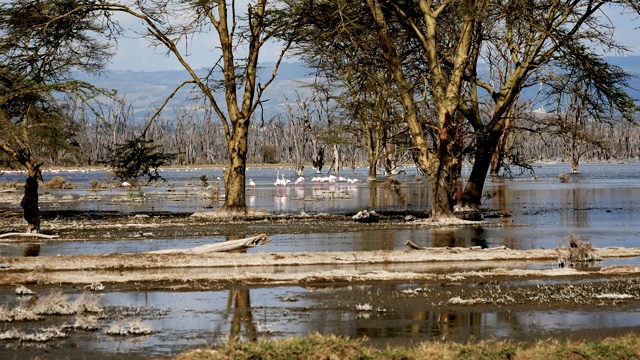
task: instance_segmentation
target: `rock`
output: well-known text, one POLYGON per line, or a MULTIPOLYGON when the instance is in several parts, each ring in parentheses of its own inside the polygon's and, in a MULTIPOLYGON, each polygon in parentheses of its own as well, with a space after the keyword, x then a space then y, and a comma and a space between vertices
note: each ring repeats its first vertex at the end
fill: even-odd
POLYGON ((368 223, 375 223, 379 222, 380 215, 373 211, 362 210, 352 217, 353 220, 357 222, 368 223))

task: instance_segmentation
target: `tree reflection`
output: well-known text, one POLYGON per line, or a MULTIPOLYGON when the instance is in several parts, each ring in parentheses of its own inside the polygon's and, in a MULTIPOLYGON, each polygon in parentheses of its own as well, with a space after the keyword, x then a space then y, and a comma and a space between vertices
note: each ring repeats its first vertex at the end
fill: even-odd
POLYGON ((376 195, 378 195, 377 188, 378 190, 378 185, 376 181, 373 181, 368 183, 369 191, 369 199, 368 206, 369 208, 373 208, 377 206, 378 200, 377 201, 378 196, 376 195))
MULTIPOLYGON (((240 289, 231 289, 227 303, 227 311, 232 313, 231 325, 229 334, 230 338, 241 338, 243 334, 243 326, 245 335, 244 339, 251 341, 256 341, 257 337, 251 309, 250 290, 245 288, 240 289)), ((243 237, 236 235, 227 235, 227 241, 239 239, 243 237)), ((237 250, 231 252, 242 253, 246 253, 246 250, 237 250)))
POLYGON ((39 256, 41 248, 40 244, 28 244, 25 246, 24 253, 24 257, 35 257, 39 256))
POLYGON ((470 228, 444 229, 433 229, 432 234, 433 247, 458 247, 479 246, 486 249, 488 246, 484 229, 480 226, 476 227, 470 228))
POLYGON ((251 310, 250 293, 249 289, 232 289, 230 292, 229 299, 227 303, 227 310, 233 314, 231 322, 230 333, 230 338, 241 338, 243 334, 242 330, 244 326, 245 339, 251 341, 256 341, 257 337, 254 324, 251 310))

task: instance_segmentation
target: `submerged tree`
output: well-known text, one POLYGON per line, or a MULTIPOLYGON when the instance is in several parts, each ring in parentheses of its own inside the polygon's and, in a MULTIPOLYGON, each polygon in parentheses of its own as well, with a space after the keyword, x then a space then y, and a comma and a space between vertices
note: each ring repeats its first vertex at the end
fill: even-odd
POLYGON ((84 11, 75 12, 70 15, 66 13, 77 6, 78 2, 65 0, 61 1, 56 0, 44 2, 35 0, 5 1, 0 6, 0 71, 0 123, 2 130, 0 137, 0 149, 27 171, 24 196, 21 202, 29 232, 38 232, 40 228, 40 215, 38 205, 38 182, 41 178, 42 156, 36 152, 35 144, 56 137, 55 141, 59 141, 60 132, 55 130, 63 127, 65 112, 61 102, 64 95, 85 101, 101 92, 89 84, 73 78, 72 71, 96 72, 102 70, 110 55, 108 44, 97 40, 97 35, 105 31, 95 14, 84 11))

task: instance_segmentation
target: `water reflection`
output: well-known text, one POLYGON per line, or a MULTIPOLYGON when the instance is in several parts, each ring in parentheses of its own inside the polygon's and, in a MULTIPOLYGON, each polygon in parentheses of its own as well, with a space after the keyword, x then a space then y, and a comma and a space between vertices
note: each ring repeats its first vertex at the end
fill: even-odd
POLYGON ((230 290, 229 297, 227 304, 227 310, 232 313, 230 324, 230 330, 229 334, 230 338, 235 338, 253 341, 257 340, 257 336, 252 313, 251 308, 250 293, 249 289, 235 289, 230 290))
POLYGON ((24 250, 24 256, 27 257, 35 257, 39 256, 41 247, 40 244, 26 244, 24 250))
MULTIPOLYGON (((257 336, 253 318, 250 296, 250 292, 248 288, 237 288, 229 290, 229 297, 227 303, 227 312, 232 314, 231 318, 229 335, 232 339, 237 338, 252 341, 257 341, 257 336)), ((236 240, 240 239, 242 237, 236 236, 227 236, 227 241, 236 240)), ((230 252, 237 253, 246 253, 246 250, 236 250, 230 252)))
POLYGON ((437 228, 432 230, 432 246, 437 247, 462 247, 479 246, 486 249, 488 246, 484 228, 480 226, 477 227, 469 228, 437 228))

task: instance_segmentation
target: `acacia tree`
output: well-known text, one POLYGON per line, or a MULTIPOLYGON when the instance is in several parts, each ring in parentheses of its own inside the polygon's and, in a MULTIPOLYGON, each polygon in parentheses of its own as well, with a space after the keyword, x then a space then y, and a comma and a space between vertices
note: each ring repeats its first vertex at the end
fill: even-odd
MULTIPOLYGON (((437 219, 452 216, 457 199, 453 190, 458 176, 456 165, 463 153, 461 147, 464 134, 461 130, 464 121, 469 122, 473 128, 474 164, 470 177, 456 209, 475 209, 479 207, 483 187, 493 154, 506 127, 509 112, 521 91, 539 81, 541 74, 553 73, 553 67, 566 68, 567 59, 579 59, 584 73, 590 74, 601 84, 611 103, 626 111, 631 109, 628 95, 615 89, 625 85, 613 71, 598 71, 597 60, 601 58, 590 46, 601 46, 607 49, 624 49, 612 41, 612 25, 606 23, 600 12, 605 5, 614 4, 637 11, 639 5, 633 1, 572 1, 554 0, 537 2, 501 1, 430 1, 406 2, 367 0, 367 4, 373 16, 379 40, 398 89, 405 116, 417 153, 418 164, 427 175, 431 187, 433 216, 437 219), (411 58, 424 64, 425 91, 429 92, 435 115, 434 122, 421 122, 416 110, 416 89, 409 80, 412 68, 400 50, 408 41, 417 43, 420 56, 411 58), (505 80, 497 84, 487 80, 482 67, 485 54, 498 46, 507 50, 508 71, 505 80), (427 142, 424 133, 433 133, 433 143, 427 142), (483 104, 493 109, 488 116, 482 110, 483 104), (458 116, 457 112, 464 114, 464 119, 458 116)), ((574 66, 580 62, 571 60, 567 63, 574 66)))
POLYGON ((106 31, 97 20, 97 15, 82 10, 64 17, 68 10, 77 6, 77 2, 65 0, 41 1, 4 1, 0 6, 0 76, 0 150, 27 170, 25 192, 21 202, 29 232, 38 232, 40 228, 40 215, 38 205, 38 182, 41 178, 42 157, 35 149, 35 144, 60 133, 52 130, 59 129, 63 123, 65 112, 60 100, 65 94, 85 102, 101 92, 86 82, 74 80, 71 71, 78 70, 88 72, 97 72, 103 68, 110 54, 108 44, 97 40, 96 34, 106 31))
POLYGON ((392 79, 380 50, 375 31, 370 25, 370 16, 363 5, 344 0, 336 1, 310 1, 288 0, 286 2, 291 8, 309 7, 293 47, 292 51, 316 71, 317 80, 315 85, 322 93, 327 95, 341 112, 344 119, 351 119, 341 129, 351 134, 357 141, 356 145, 366 150, 369 162, 368 181, 375 181, 377 174, 377 164, 384 148, 398 130, 397 103, 392 79))
POLYGON ((486 3, 466 0, 458 1, 431 2, 423 0, 416 2, 396 2, 380 0, 366 0, 383 54, 395 83, 403 112, 413 143, 416 162, 427 177, 432 197, 432 218, 438 220, 454 218, 453 206, 456 200, 455 185, 459 177, 459 160, 462 155, 460 139, 464 119, 457 115, 463 100, 462 96, 469 63, 477 45, 474 38, 479 28, 486 3), (404 66, 409 61, 420 61, 423 71, 420 75, 425 83, 424 96, 411 80, 416 66, 404 66), (435 117, 431 119, 419 113, 421 107, 416 100, 422 95, 422 101, 430 101, 435 117), (402 56, 407 41, 414 43, 418 56, 402 56), (431 133, 431 139, 426 138, 431 133))
POLYGON ((635 108, 632 101, 622 88, 626 85, 626 75, 620 69, 607 64, 597 52, 597 48, 621 51, 626 49, 613 41, 613 27, 600 12, 604 7, 613 4, 636 11, 639 3, 632 1, 574 1, 552 0, 540 2, 492 2, 483 15, 482 26, 476 39, 478 43, 469 72, 468 100, 460 107, 474 129, 475 150, 473 168, 457 208, 478 211, 487 171, 500 140, 509 126, 509 114, 522 90, 539 83, 548 84, 561 73, 571 69, 581 77, 591 79, 591 85, 601 102, 625 117, 630 117, 635 108), (492 83, 482 76, 481 65, 487 62, 493 66, 507 67, 504 80, 492 83), (493 110, 489 116, 482 116, 479 104, 490 103, 493 110), (488 59, 485 55, 503 51, 503 56, 488 59))
POLYGON ((576 63, 554 76, 552 80, 547 82, 549 101, 556 104, 555 114, 550 124, 553 132, 565 140, 566 154, 571 160, 572 173, 578 173, 580 157, 587 151, 588 145, 608 151, 608 141, 599 134, 594 132, 596 123, 601 122, 607 123, 616 118, 618 122, 627 121, 633 123, 635 119, 632 114, 636 109, 631 100, 620 85, 625 85, 627 76, 622 69, 607 63, 600 59, 593 59, 586 61, 582 58, 575 58, 576 63))
POLYGON ((285 52, 289 45, 285 43, 270 77, 262 83, 258 82, 258 60, 262 48, 276 33, 280 35, 293 33, 296 16, 292 14, 288 23, 277 23, 272 21, 271 15, 278 12, 277 6, 267 7, 268 0, 249 1, 246 10, 241 13, 237 12, 237 2, 233 0, 199 1, 172 1, 140 0, 120 3, 97 2, 86 7, 94 10, 126 13, 142 21, 146 27, 143 36, 155 47, 164 48, 168 56, 173 56, 188 73, 190 77, 177 86, 165 103, 184 86, 191 85, 205 103, 221 121, 226 139, 229 163, 224 174, 225 202, 219 211, 246 212, 245 180, 248 134, 252 116, 260 104, 262 93, 274 79, 285 52), (208 39, 212 52, 220 54, 217 59, 213 59, 204 76, 200 75, 190 63, 186 53, 191 37, 211 35, 208 39), (219 91, 224 93, 224 104, 215 98, 215 94, 219 91), (246 55, 240 59, 239 48, 246 49, 246 55))

